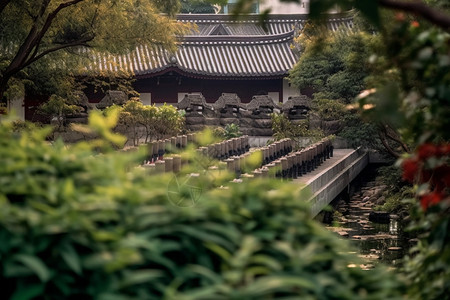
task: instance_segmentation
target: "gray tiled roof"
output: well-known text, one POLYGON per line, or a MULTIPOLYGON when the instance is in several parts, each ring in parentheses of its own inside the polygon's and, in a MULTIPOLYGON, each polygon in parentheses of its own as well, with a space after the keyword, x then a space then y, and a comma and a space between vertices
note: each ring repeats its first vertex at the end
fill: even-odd
MULTIPOLYGON (((295 28, 302 29, 308 19, 308 16, 303 14, 289 15, 269 15, 264 24, 265 24, 267 31, 264 31, 260 24, 259 15, 254 15, 246 16, 245 18, 236 20, 228 15, 183 14, 178 16, 178 21, 186 23, 195 23, 198 27, 198 31, 193 31, 191 35, 211 35, 216 27, 221 24, 223 26, 233 35, 262 35, 266 34, 270 35, 287 33, 295 28)), ((336 31, 340 26, 344 26, 346 28, 353 28, 353 23, 352 12, 335 14, 329 16, 327 23, 327 27, 331 30, 336 31)))
MULTIPOLYGON (((302 28, 306 20, 305 15, 290 15, 270 16, 266 23, 268 31, 264 31, 259 25, 257 16, 250 16, 243 20, 236 21, 225 15, 179 15, 177 21, 197 24, 199 30, 182 37, 177 53, 172 54, 157 46, 140 46, 127 55, 108 57, 98 54, 93 57, 93 62, 89 68, 98 71, 120 71, 131 72, 137 76, 148 76, 174 68, 193 76, 225 78, 272 77, 284 76, 292 68, 299 58, 297 53, 291 50, 291 46, 296 28, 302 28)), ((335 19, 328 20, 328 26, 335 31, 342 25, 347 28, 352 28, 352 18, 337 14, 335 19)))
POLYGON ((277 104, 276 104, 270 96, 266 95, 255 95, 257 96, 253 96, 251 101, 246 105, 246 109, 251 111, 261 107, 280 108, 282 108, 277 104))
POLYGON ((213 105, 214 108, 218 110, 225 108, 228 104, 230 106, 241 107, 242 105, 241 100, 237 94, 235 93, 222 93, 222 94, 218 99, 213 105))

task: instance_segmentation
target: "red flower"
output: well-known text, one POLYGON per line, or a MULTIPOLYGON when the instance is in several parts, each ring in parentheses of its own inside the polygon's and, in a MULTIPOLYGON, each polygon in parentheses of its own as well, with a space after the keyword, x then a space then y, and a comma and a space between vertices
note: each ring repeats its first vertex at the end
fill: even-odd
POLYGON ((417 28, 418 28, 420 24, 418 24, 420 23, 416 21, 412 21, 411 24, 412 27, 417 28))
POLYGON ((405 20, 405 15, 402 13, 399 12, 395 14, 395 18, 397 21, 401 21, 401 22, 405 20))
POLYGON ((439 181, 442 182, 445 186, 450 187, 450 166, 448 165, 442 165, 434 169, 434 176, 438 182, 439 181))
POLYGON ((428 170, 423 168, 421 174, 420 182, 425 183, 423 182, 428 182, 431 178, 433 174, 431 171, 432 170, 428 170))
POLYGON ((409 182, 413 183, 419 168, 418 167, 418 161, 415 159, 407 159, 402 162, 403 171, 403 177, 402 175, 403 180, 409 181, 409 182))
POLYGON ((425 212, 430 206, 437 204, 443 199, 443 195, 440 193, 436 192, 432 192, 421 197, 420 200, 422 208, 425 212))
POLYGON ((428 143, 427 143, 419 146, 418 150, 418 154, 419 160, 424 160, 437 155, 439 152, 439 147, 435 145, 428 143))
POLYGON ((440 145, 440 146, 438 150, 438 154, 439 156, 443 156, 450 155, 450 144, 444 144, 440 145))

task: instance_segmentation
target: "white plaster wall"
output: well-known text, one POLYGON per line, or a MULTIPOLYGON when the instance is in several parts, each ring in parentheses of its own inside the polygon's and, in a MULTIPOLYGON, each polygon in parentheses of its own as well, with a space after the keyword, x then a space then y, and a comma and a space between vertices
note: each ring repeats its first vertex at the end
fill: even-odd
POLYGON ((24 98, 22 97, 18 98, 16 98, 10 101, 8 101, 8 113, 12 113, 13 112, 19 119, 24 121, 25 119, 25 115, 24 98))
POLYGON ((280 98, 279 92, 268 92, 268 96, 271 97, 274 102, 274 103, 278 104, 279 103, 281 99, 280 98))
POLYGON ((269 8, 271 9, 271 14, 304 14, 308 13, 309 9, 309 0, 302 0, 300 4, 298 3, 291 3, 281 2, 278 0, 261 0, 260 3, 259 8, 260 12, 261 12, 269 8))
POLYGON ((282 101, 283 103, 287 101, 290 96, 299 96, 300 94, 300 90, 291 86, 290 85, 287 79, 283 79, 283 97, 282 101))
POLYGON ((141 93, 140 96, 140 101, 145 105, 151 105, 151 93, 141 93))

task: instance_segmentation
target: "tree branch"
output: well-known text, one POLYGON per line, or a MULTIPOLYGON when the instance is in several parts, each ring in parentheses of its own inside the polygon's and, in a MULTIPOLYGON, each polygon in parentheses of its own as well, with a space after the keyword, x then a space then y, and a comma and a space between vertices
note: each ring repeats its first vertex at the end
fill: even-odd
POLYGON ((74 5, 85 0, 73 0, 61 4, 53 11, 48 15, 46 20, 42 28, 38 34, 35 41, 34 42, 35 48, 32 55, 31 54, 31 59, 37 55, 40 44, 43 38, 50 27, 52 23, 60 11, 66 8, 74 5))
POLYGON ((38 59, 50 53, 61 49, 81 45, 82 45, 93 38, 79 40, 74 42, 62 45, 46 50, 40 54, 37 53, 41 42, 46 33, 59 12, 65 8, 86 0, 72 0, 61 4, 48 15, 41 29, 38 29, 39 19, 43 17, 48 7, 50 0, 46 0, 42 4, 37 17, 26 39, 22 44, 13 60, 3 73, 4 78, 10 77, 22 69, 38 59))
POLYGON ((393 157, 398 158, 400 157, 400 154, 397 153, 390 147, 381 130, 378 131, 379 137, 383 145, 388 152, 388 153, 392 155, 393 157))
POLYGON ((88 37, 66 44, 59 45, 52 48, 50 48, 31 58, 23 64, 23 68, 26 67, 31 64, 43 57, 53 52, 55 52, 59 50, 77 46, 87 46, 89 45, 85 44, 93 39, 93 37, 88 37))
POLYGON ((384 124, 384 132, 385 136, 396 142, 401 145, 401 146, 403 150, 404 151, 408 153, 410 152, 409 148, 401 139, 398 134, 392 127, 387 124, 384 124))
POLYGON ((450 31, 450 16, 447 15, 438 10, 433 8, 421 1, 413 1, 405 2, 407 1, 385 0, 378 0, 379 4, 383 7, 392 9, 396 9, 412 13, 425 19, 447 31, 450 31))

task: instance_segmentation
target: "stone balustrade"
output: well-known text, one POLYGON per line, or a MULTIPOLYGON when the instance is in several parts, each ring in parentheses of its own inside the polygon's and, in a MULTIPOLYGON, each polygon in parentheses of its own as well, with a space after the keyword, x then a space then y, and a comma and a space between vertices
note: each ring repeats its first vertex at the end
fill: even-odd
POLYGON ((154 141, 148 143, 148 163, 153 163, 159 160, 163 160, 164 155, 170 153, 174 153, 176 149, 182 149, 186 147, 188 143, 194 142, 196 138, 197 133, 189 133, 185 135, 180 135, 162 140, 154 141))
POLYGON ((249 138, 248 134, 243 136, 234 138, 220 142, 215 143, 208 145, 204 147, 200 147, 197 151, 203 155, 212 158, 220 160, 225 160, 233 156, 238 156, 243 154, 249 151, 250 147, 249 142, 249 138))
POLYGON ((234 172, 239 176, 243 172, 248 170, 248 161, 251 155, 257 153, 261 156, 262 160, 261 165, 262 166, 284 156, 293 150, 293 141, 290 139, 282 139, 284 140, 277 141, 265 147, 254 149, 241 155, 236 155, 228 157, 226 161, 228 166, 228 170, 234 172))
MULTIPOLYGON (((150 173, 154 172, 158 173, 171 172, 179 172, 183 163, 180 155, 173 155, 174 149, 182 149, 186 147, 188 143, 194 142, 196 139, 196 134, 190 132, 190 134, 173 137, 164 140, 154 141, 148 144, 149 155, 148 156, 148 161, 144 163, 144 167, 149 169, 150 173), (172 154, 168 157, 164 157, 165 154, 172 154)), ((237 157, 249 151, 249 136, 245 135, 245 136, 238 137, 197 148, 199 154, 213 159, 226 160, 231 157, 237 157)), ((239 169, 233 170, 239 173, 239 169)), ((239 165, 237 161, 236 165, 239 165)))
POLYGON ((275 145, 268 149, 265 147, 262 148, 263 154, 263 160, 266 164, 252 172, 255 176, 253 177, 265 177, 290 178, 295 179, 305 174, 314 170, 327 159, 333 156, 333 146, 330 138, 325 138, 320 141, 304 149, 290 153, 285 151, 284 154, 270 161, 271 157, 277 153, 283 153, 281 149, 283 142, 275 145))
MULTIPOLYGON (((196 150, 199 154, 209 158, 221 160, 228 171, 235 173, 237 177, 242 177, 246 179, 253 178, 269 177, 276 178, 290 178, 295 179, 305 174, 314 170, 326 160, 333 156, 333 146, 330 138, 325 138, 301 150, 292 152, 294 146, 292 139, 284 139, 273 143, 267 146, 249 151, 249 136, 242 136, 200 147, 196 150), (261 166, 250 173, 243 173, 248 171, 250 164, 249 159, 254 153, 259 153, 262 159, 261 166)), ((166 140, 153 142, 152 155, 157 157, 153 164, 147 164, 144 166, 152 172, 162 173, 167 172, 180 172, 182 163, 180 155, 167 157, 163 157, 166 147, 173 148, 173 138, 166 140)), ((181 135, 180 144, 181 147, 186 147, 188 140, 193 140, 191 136, 187 135, 184 139, 181 135)))

